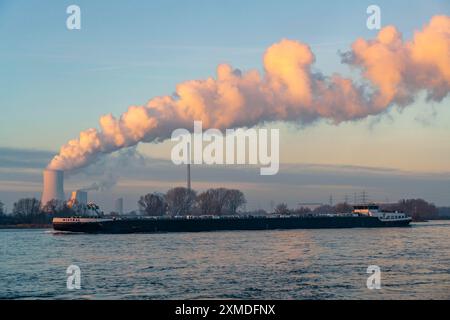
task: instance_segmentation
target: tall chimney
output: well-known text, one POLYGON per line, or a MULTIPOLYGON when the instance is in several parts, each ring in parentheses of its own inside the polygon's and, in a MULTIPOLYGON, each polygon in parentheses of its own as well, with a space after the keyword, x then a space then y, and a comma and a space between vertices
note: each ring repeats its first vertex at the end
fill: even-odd
POLYGON ((115 212, 120 215, 124 214, 123 213, 123 198, 119 198, 115 200, 115 206, 114 204, 115 210, 115 212))
POLYGON ((187 172, 187 189, 190 190, 191 190, 191 173, 190 168, 191 170, 191 158, 190 160, 191 155, 190 144, 188 142, 188 155, 187 172))
POLYGON ((49 201, 53 199, 63 201, 65 200, 64 192, 63 181, 64 172, 59 170, 52 170, 46 169, 43 173, 43 191, 41 200, 41 204, 44 205, 49 201))

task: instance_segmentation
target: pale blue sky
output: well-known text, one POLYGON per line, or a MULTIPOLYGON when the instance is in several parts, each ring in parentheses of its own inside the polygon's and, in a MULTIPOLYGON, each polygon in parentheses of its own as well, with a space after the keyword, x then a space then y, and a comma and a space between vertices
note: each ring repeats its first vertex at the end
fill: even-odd
MULTIPOLYGON (((310 44, 317 60, 315 67, 328 74, 335 72, 349 73, 348 68, 340 64, 339 51, 346 51, 357 37, 372 38, 377 33, 366 28, 366 8, 371 4, 378 4, 382 10, 382 25, 394 24, 408 38, 437 14, 450 15, 450 2, 446 0, 413 0, 377 1, 355 0, 327 1, 224 0, 220 1, 177 0, 131 1, 90 1, 0 0, 0 147, 57 151, 62 144, 77 136, 80 130, 97 126, 99 116, 111 112, 118 117, 131 104, 143 104, 154 96, 171 94, 178 82, 213 76, 217 65, 225 61, 242 70, 254 68, 261 69, 264 49, 283 38, 295 39, 310 44), (80 5, 82 14, 82 30, 70 31, 66 29, 66 7, 71 4, 80 5)), ((402 113, 393 111, 386 115, 336 127, 325 124, 319 124, 301 131, 286 127, 283 132, 281 161, 287 163, 316 163, 326 165, 356 165, 390 168, 418 172, 450 172, 450 102, 447 98, 440 105, 428 106, 421 100, 402 113), (379 156, 380 152, 371 153, 369 149, 380 150, 386 146, 392 153, 388 156, 379 156), (367 149, 366 156, 350 153, 363 147, 367 149), (298 148, 292 149, 292 143, 298 143, 298 148)), ((139 149, 152 157, 166 158, 170 155, 167 144, 160 146, 144 146, 139 149)), ((442 194, 436 201, 447 203, 442 194)))
MULTIPOLYGON (((240 1, 178 1, 60 1, 0 0, 0 104, 2 112, 0 145, 5 146, 57 150, 61 144, 77 135, 80 130, 97 125, 98 116, 110 112, 118 115, 130 105, 144 103, 154 96, 173 93, 176 83, 190 79, 204 78, 213 74, 218 63, 228 62, 241 69, 260 68, 264 48, 285 37, 310 43, 317 56, 317 67, 328 73, 347 70, 340 65, 337 50, 346 50, 356 37, 372 37, 376 32, 366 29, 366 7, 374 1, 258 1, 254 0, 240 1), (77 3, 82 9, 82 31, 68 31, 65 26, 66 6, 77 3)), ((382 25, 394 24, 409 37, 412 30, 419 28, 435 14, 450 14, 450 3, 442 0, 397 1, 376 1, 382 9, 382 25)))

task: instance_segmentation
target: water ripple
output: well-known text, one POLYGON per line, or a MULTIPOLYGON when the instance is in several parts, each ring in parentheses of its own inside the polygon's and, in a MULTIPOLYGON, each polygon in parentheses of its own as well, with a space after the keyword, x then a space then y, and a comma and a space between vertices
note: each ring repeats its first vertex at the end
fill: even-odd
POLYGON ((0 272, 1 276, 0 299, 224 299, 450 299, 450 250, 448 246, 450 235, 450 222, 434 222, 415 224, 410 228, 374 229, 306 230, 273 231, 114 235, 67 234, 45 230, 0 230, 0 272), (367 275, 366 270, 369 265, 378 265, 381 269, 382 290, 368 290, 366 286, 367 275), (67 290, 66 268, 73 263, 81 268, 81 290, 67 290))

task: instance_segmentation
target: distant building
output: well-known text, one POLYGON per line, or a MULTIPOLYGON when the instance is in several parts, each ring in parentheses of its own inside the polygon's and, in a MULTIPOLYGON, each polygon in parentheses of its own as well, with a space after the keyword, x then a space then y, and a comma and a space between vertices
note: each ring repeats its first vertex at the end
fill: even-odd
POLYGON ((120 215, 124 214, 123 213, 123 198, 119 198, 115 200, 114 211, 116 213, 120 215))
POLYGON ((76 215, 84 215, 88 214, 88 196, 86 191, 76 190, 78 191, 73 191, 69 200, 67 203, 68 207, 72 209, 76 215))
POLYGON ((76 203, 80 204, 87 205, 88 201, 88 196, 86 191, 77 190, 72 192, 69 202, 73 204, 76 203))

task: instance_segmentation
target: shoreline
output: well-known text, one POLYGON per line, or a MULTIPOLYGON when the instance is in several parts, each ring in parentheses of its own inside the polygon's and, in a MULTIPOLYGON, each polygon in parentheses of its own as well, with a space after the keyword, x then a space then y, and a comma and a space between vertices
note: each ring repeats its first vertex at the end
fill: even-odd
POLYGON ((50 229, 53 227, 52 224, 14 224, 10 225, 0 225, 0 229, 50 229))
MULTIPOLYGON (((12 224, 10 225, 0 225, 0 230, 5 229, 52 229, 54 225, 50 224, 12 224)), ((423 220, 419 220, 411 221, 414 223, 422 223, 434 221, 446 221, 450 220, 450 218, 443 218, 439 219, 423 220)))

